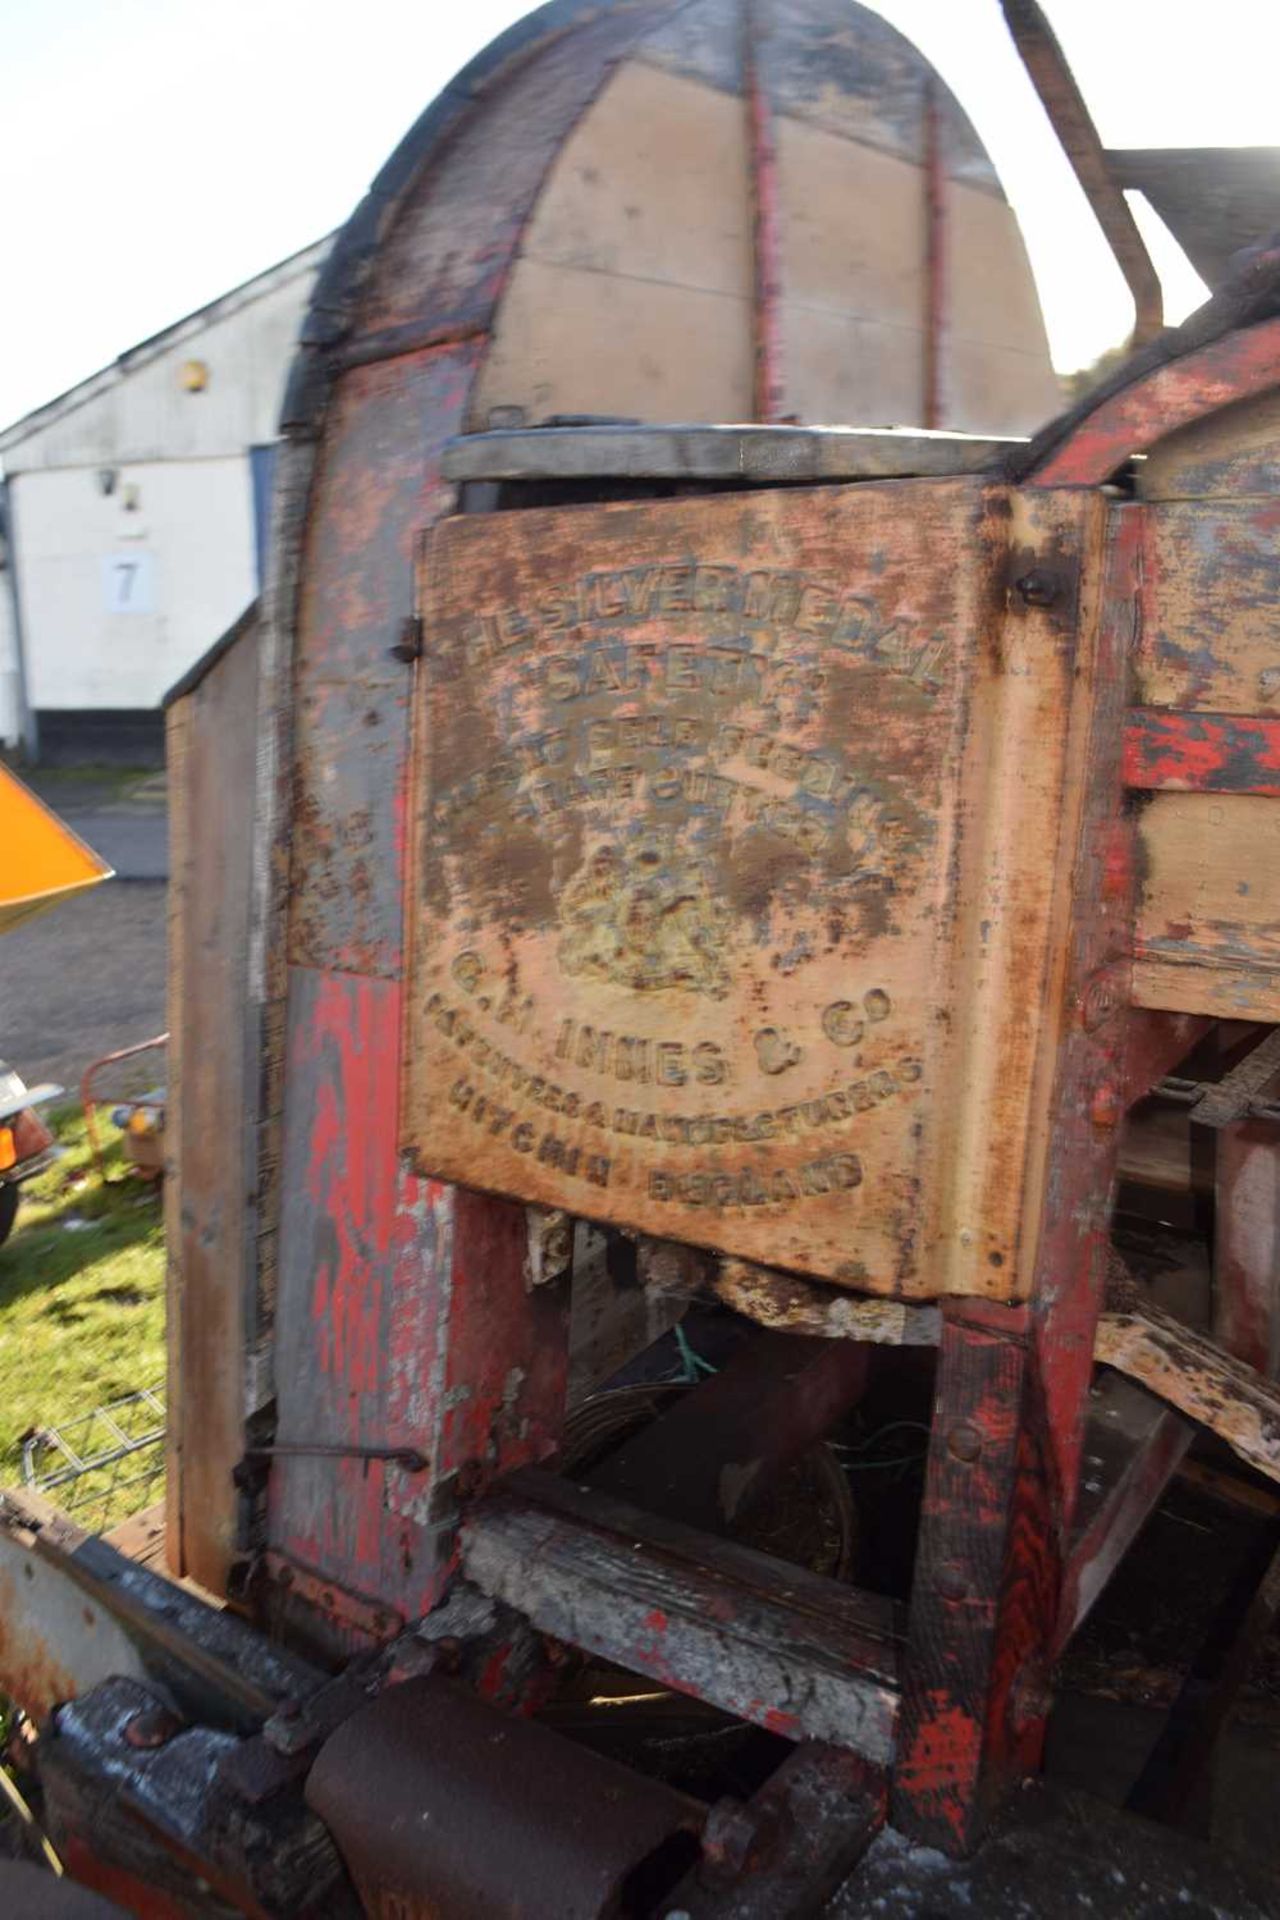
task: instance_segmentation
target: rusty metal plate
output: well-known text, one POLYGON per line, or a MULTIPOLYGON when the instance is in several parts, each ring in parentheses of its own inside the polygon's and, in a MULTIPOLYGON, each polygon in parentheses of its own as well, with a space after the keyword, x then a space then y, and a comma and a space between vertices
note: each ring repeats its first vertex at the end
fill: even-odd
MULTIPOLYGON (((963 848, 956 827, 984 761, 1066 699, 1062 646, 1046 630, 1006 724, 994 705, 974 731, 982 622, 1005 617, 991 584, 1009 538, 1007 498, 960 479, 463 517, 437 527, 423 558, 424 655, 420 683, 405 1136, 423 1169, 483 1188, 879 1291, 1017 1290, 1001 1239, 993 1270, 944 1277, 924 1258, 946 1228, 940 1116, 966 1064, 949 1011, 958 991, 993 997, 996 1021, 1028 1026, 1017 992, 1038 993, 1043 887, 1019 902, 1022 950, 1000 943, 1005 901, 992 897, 971 931, 983 952, 968 958, 956 908, 991 893, 991 847, 963 848)), ((1058 799, 1051 753, 1045 779, 1018 796, 1031 866, 1050 872, 1058 799)), ((1005 895, 1019 865, 1008 848, 998 862, 1005 895)), ((1028 1083, 1032 1066, 1022 1040, 1017 1082, 1028 1083)))

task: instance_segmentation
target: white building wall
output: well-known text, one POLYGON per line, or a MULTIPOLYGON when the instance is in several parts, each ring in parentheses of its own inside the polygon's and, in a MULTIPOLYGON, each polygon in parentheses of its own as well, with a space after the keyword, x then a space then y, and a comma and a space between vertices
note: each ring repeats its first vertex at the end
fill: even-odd
MULTIPOLYGON (((126 354, 121 360, 0 435, 23 633, 28 704, 38 712, 154 708, 170 686, 227 628, 257 592, 250 447, 274 441, 285 380, 310 291, 329 244, 324 241, 126 354), (192 383, 189 363, 198 363, 202 379, 192 383)), ((13 727, 6 699, 6 636, 0 624, 0 739, 13 727)))
POLYGON ((28 700, 35 709, 145 709, 157 705, 166 690, 235 619, 256 592, 251 478, 247 453, 228 457, 124 464, 117 469, 113 492, 104 494, 96 467, 23 472, 9 483, 23 632, 27 639, 28 700))
POLYGON ((0 747, 13 748, 19 744, 21 733, 21 680, 9 574, 6 568, 0 567, 0 747))

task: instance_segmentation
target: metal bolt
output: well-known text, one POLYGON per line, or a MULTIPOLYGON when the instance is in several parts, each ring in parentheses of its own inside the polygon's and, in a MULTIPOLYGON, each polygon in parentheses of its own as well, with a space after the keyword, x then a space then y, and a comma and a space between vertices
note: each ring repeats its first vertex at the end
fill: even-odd
POLYGON ((181 1730, 182 1724, 167 1708, 143 1708, 127 1722, 123 1730, 124 1741, 132 1748, 143 1751, 154 1750, 164 1745, 181 1730))
POLYGON ((480 1461, 473 1459, 463 1463, 457 1471, 455 1485, 458 1498, 467 1499, 474 1497, 482 1488, 485 1478, 485 1469, 480 1461))
POLYGON ((944 1567, 937 1572, 936 1587, 940 1596, 947 1601, 959 1602, 967 1598, 969 1590, 968 1583, 958 1567, 944 1567))
POLYGON ((1053 604, 1059 596, 1060 588, 1058 581, 1050 574, 1038 568, 1034 568, 1015 582, 1016 589, 1025 604, 1044 609, 1053 604))
POLYGON ((1082 1023, 1086 1031, 1094 1032, 1115 1012, 1118 1004, 1114 982, 1108 979, 1091 982, 1083 996, 1081 1006, 1082 1023))
POLYGON ((730 1797, 724 1797, 710 1808, 702 1832, 703 1869, 714 1879, 728 1881, 739 1879, 754 1865, 758 1864, 761 1853, 774 1837, 774 1823, 764 1816, 761 1809, 746 1806, 730 1797))
POLYGON ((1105 1082, 1095 1090, 1090 1106, 1090 1122, 1098 1130, 1111 1130, 1118 1126, 1123 1117, 1124 1105, 1117 1088, 1105 1082))
POLYGON ((948 1435, 947 1443, 950 1454, 959 1461, 972 1462, 978 1459, 982 1451, 983 1437, 979 1429, 971 1423, 963 1422, 953 1428, 948 1435))
POLYGON ((415 616, 408 616, 402 622, 398 638, 390 649, 392 656, 406 664, 412 664, 420 657, 422 650, 422 622, 415 616))

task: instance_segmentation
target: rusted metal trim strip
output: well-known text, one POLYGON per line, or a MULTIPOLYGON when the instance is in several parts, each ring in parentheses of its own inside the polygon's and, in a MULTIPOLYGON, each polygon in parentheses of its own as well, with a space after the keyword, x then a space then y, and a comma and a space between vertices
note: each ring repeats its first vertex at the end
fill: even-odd
POLYGON ((941 428, 944 409, 943 370, 946 329, 946 302, 947 178, 943 158, 942 124, 937 80, 932 76, 926 85, 923 109, 925 218, 925 275, 926 301, 923 382, 923 424, 929 431, 941 428))
POLYGON ((1040 488, 1101 485, 1130 459, 1173 432, 1218 409, 1280 385, 1280 318, 1231 332, 1160 366, 1100 402, 1036 463, 1036 446, 1022 484, 1040 488))
POLYGON ((760 30, 757 4, 749 0, 744 10, 744 78, 749 130, 748 150, 752 213, 754 297, 755 417, 764 423, 779 422, 785 417, 781 322, 782 273, 781 269, 777 159, 771 104, 760 71, 758 53, 760 30))
POLYGON ((1126 716, 1123 775, 1127 787, 1149 790, 1224 792, 1280 797, 1280 717, 1264 714, 1239 715, 1136 706, 1126 716))
POLYGON ((1163 291, 1149 252, 1117 182, 1086 105, 1059 44, 1037 0, 1002 0, 1002 9, 1009 32, 1048 117, 1128 285, 1135 304, 1134 346, 1142 346, 1159 334, 1163 326, 1163 291))
POLYGON ((358 336, 336 350, 330 362, 331 370, 336 374, 355 368, 376 364, 418 352, 462 345, 487 337, 492 321, 494 302, 484 312, 425 326, 415 322, 358 336))

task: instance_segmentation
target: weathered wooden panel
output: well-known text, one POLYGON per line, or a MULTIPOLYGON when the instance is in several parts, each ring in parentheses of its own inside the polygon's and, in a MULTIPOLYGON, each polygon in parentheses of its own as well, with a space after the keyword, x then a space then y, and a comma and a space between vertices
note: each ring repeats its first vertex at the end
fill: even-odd
MULTIPOLYGON (((686 57, 651 59, 644 39, 601 91, 554 163, 525 232, 469 418, 478 427, 494 405, 521 405, 537 419, 559 412, 629 413, 645 420, 748 416, 753 409, 751 370, 760 317, 753 302, 751 121, 739 61, 747 25, 742 7, 702 6, 678 23, 686 57)), ((918 421, 925 419, 922 383, 929 315, 925 235, 924 66, 914 50, 873 17, 820 0, 797 19, 793 6, 755 8, 756 63, 775 121, 776 168, 768 176, 778 206, 778 260, 768 273, 776 308, 781 411, 807 420, 918 421), (859 48, 884 64, 887 93, 877 94, 859 48)), ((945 114, 944 169, 965 177, 946 180, 945 225, 950 303, 940 319, 947 424, 1026 431, 1052 413, 1058 400, 1032 281, 1015 220, 987 175, 981 186, 969 162, 986 163, 970 131, 945 114)))
POLYGON ((292 1446, 351 1447, 351 1459, 281 1457, 274 1462, 270 1490, 272 1544, 347 1589, 398 1606, 409 1618, 429 1606, 448 1562, 456 1476, 465 1466, 476 1486, 487 1474, 544 1457, 557 1444, 566 1364, 566 1314, 557 1288, 527 1289, 525 1212, 418 1178, 401 1163, 395 1144, 400 1074, 400 987, 395 983, 294 969, 290 984, 289 1078, 283 1174, 282 1254, 277 1329, 279 1442, 292 1446), (429 1456, 425 1473, 357 1456, 361 1447, 412 1446, 429 1456))
POLYGON ((1198 709, 1225 714, 1280 715, 1280 632, 1276 610, 1280 600, 1280 498, 1237 502, 1214 499, 1159 502, 1146 510, 1141 630, 1135 664, 1136 698, 1146 705, 1198 709))
POLYGON ((458 520, 441 529, 427 553, 407 1131, 423 1167, 537 1202, 887 1292, 1016 1292, 1028 1283, 1019 1268, 1019 1175, 1029 1143, 1051 932, 1074 854, 1058 859, 1071 693, 1072 515, 1022 522, 974 482, 947 482, 458 520), (1051 617, 1014 594, 998 649, 986 644, 984 620, 1000 617, 1007 536, 1026 565, 1038 539, 1061 567, 1062 609, 1051 617), (971 825, 956 854, 959 810, 971 825))
POLYGON ((1205 1335, 1199 1334, 1152 1304, 1131 1312, 1107 1312, 1099 1321, 1096 1358, 1128 1376, 1192 1420, 1209 1428, 1251 1467, 1274 1480, 1280 1480, 1280 1387, 1245 1363, 1230 1356, 1205 1335))
POLYGON ((249 1071, 248 947, 258 656, 256 619, 248 618, 199 682, 169 708, 166 724, 170 808, 168 1109, 166 1122, 169 1357, 166 1557, 173 1572, 191 1575, 213 1592, 222 1592, 233 1549, 236 1497, 230 1473, 243 1454, 244 1296, 249 1274, 248 1167, 251 1145, 244 1123, 249 1071))
POLYGON ((890 1759, 897 1711, 898 1615, 892 1603, 789 1565, 779 1586, 772 1577, 778 1562, 735 1542, 719 1539, 550 1475, 523 1472, 468 1517, 462 1540, 462 1564, 469 1581, 527 1615, 539 1629, 791 1739, 829 1739, 881 1763, 890 1759))
POLYGON ((1135 941, 1134 1000, 1140 1006, 1270 1022, 1280 1021, 1280 805, 1268 798, 1235 794, 1207 795, 1161 792, 1154 794, 1140 818, 1141 890, 1135 941))
POLYGON ((429 323, 487 328, 506 282, 511 256, 538 197, 546 172, 570 130, 634 40, 675 12, 679 0, 619 0, 604 9, 577 1, 537 12, 504 35, 510 53, 505 60, 493 57, 501 42, 460 73, 430 111, 448 135, 411 185, 393 228, 379 244, 360 322, 362 333, 376 335, 429 323), (497 112, 474 111, 488 96, 497 112))
POLYGON ((1251 496, 1280 496, 1280 393, 1262 393, 1243 405, 1224 407, 1163 438, 1151 450, 1137 477, 1137 490, 1144 501, 1201 499, 1214 496, 1240 501, 1251 496))

